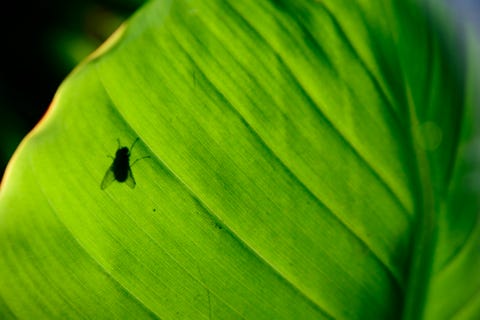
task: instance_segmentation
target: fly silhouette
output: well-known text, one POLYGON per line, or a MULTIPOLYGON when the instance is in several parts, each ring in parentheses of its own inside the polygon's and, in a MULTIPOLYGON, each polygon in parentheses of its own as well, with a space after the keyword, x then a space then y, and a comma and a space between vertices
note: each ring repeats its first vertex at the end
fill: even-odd
POLYGON ((133 189, 135 187, 136 183, 131 169, 135 163, 140 160, 151 157, 147 156, 137 159, 130 165, 130 158, 131 152, 139 138, 137 138, 133 143, 130 148, 125 146, 121 146, 119 138, 118 140, 117 138, 118 146, 115 157, 110 157, 114 160, 111 165, 108 169, 102 181, 101 186, 102 191, 109 186, 115 180, 121 183, 126 183, 129 187, 133 189))

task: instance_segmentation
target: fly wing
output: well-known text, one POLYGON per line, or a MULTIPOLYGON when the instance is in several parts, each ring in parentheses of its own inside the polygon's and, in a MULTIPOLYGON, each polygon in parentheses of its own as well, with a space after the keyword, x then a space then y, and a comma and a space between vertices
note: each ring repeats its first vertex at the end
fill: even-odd
POLYGON ((128 175, 126 181, 125 179, 125 183, 131 188, 135 188, 136 184, 135 180, 133 176, 133 174, 130 168, 128 168, 128 175))
POLYGON ((115 177, 113 169, 113 164, 112 164, 107 171, 101 183, 101 189, 103 190, 107 188, 115 179, 115 177))

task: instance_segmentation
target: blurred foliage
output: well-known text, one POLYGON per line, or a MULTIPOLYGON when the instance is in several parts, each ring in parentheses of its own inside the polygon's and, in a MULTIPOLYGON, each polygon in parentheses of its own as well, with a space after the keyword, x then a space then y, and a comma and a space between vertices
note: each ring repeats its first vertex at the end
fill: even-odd
POLYGON ((9 159, 22 138, 31 130, 45 112, 54 94, 61 82, 76 65, 97 47, 126 19, 145 1, 141 0, 74 0, 68 1, 46 0, 42 1, 10 2, 0 21, 0 28, 5 31, 3 35, 3 49, 0 70, 0 169, 2 174, 9 159))

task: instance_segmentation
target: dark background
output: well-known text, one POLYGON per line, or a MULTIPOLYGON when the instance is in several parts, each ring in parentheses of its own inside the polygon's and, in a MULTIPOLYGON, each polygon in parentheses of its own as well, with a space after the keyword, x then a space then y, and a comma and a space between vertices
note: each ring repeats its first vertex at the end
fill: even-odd
POLYGON ((60 83, 76 65, 108 38, 110 34, 145 1, 141 0, 45 0, 37 1, 28 0, 24 1, 11 1, 4 7, 0 21, 1 38, 0 81, 0 177, 2 176, 7 162, 20 142, 42 117, 49 105, 60 83))
MULTIPOLYGON (((28 0, 24 1, 10 1, 8 8, 4 6, 0 23, 2 50, 2 59, 0 59, 0 175, 2 175, 8 160, 20 142, 40 119, 48 107, 60 83, 77 64, 96 48, 128 17, 145 1, 139 0, 28 0)), ((452 12, 456 18, 462 20, 468 19, 480 31, 480 0, 444 0, 452 6, 452 12)))

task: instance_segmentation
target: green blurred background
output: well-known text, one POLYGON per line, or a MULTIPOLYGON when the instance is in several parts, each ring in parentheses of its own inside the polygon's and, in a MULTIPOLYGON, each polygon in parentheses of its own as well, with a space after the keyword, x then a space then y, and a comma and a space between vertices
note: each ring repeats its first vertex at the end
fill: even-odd
POLYGON ((141 0, 46 0, 38 1, 11 1, 2 11, 0 22, 2 33, 2 57, 0 64, 0 176, 3 175, 6 164, 19 143, 43 116, 61 82, 76 65, 95 49, 126 19, 145 1, 141 0))
MULTIPOLYGON (((3 175, 6 164, 19 143, 40 119, 48 107, 60 83, 77 64, 103 42, 109 35, 145 1, 141 0, 48 0, 38 1, 29 0, 21 2, 15 1, 9 2, 9 7, 4 8, 0 24, 3 32, 2 45, 2 56, 0 70, 0 174, 3 175)), ((480 0, 443 0, 451 6, 451 12, 459 21, 468 20, 480 31, 480 0)))

